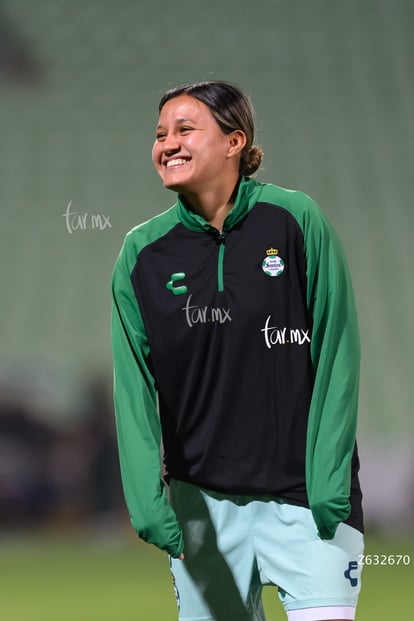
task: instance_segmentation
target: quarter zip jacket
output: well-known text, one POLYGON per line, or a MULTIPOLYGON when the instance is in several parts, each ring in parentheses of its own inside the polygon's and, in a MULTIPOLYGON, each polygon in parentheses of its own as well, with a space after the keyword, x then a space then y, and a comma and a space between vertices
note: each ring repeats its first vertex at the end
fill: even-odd
POLYGON ((272 495, 283 501, 310 507, 320 536, 330 540, 342 520, 362 531, 361 495, 358 478, 359 465, 355 439, 357 411, 360 347, 352 287, 344 256, 338 238, 316 203, 305 194, 242 177, 232 209, 226 217, 221 233, 188 208, 179 195, 173 208, 128 232, 113 272, 113 315, 112 320, 115 410, 123 487, 132 522, 140 537, 177 557, 183 549, 181 528, 168 501, 160 461, 160 446, 162 438, 167 476, 227 494, 272 495))

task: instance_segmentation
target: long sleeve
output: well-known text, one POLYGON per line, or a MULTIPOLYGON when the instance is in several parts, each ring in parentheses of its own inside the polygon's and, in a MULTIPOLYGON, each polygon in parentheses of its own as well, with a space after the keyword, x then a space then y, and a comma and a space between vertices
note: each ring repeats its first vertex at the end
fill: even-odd
POLYGON ((160 444, 161 440, 161 430, 157 407, 155 383, 149 367, 149 348, 140 311, 132 285, 130 275, 133 264, 133 256, 128 260, 127 240, 114 267, 112 286, 113 301, 112 316, 112 341, 114 372, 114 394, 116 422, 121 471, 124 493, 132 524, 140 537, 147 542, 155 545, 175 557, 179 556, 183 549, 183 540, 181 530, 166 495, 166 488, 161 476, 160 444))
POLYGON ((355 443, 358 403, 360 356, 359 334, 352 285, 341 245, 334 231, 316 205, 308 199, 309 210, 304 215, 304 231, 308 281, 307 300, 313 323, 311 347, 311 354, 315 375, 315 380, 308 422, 306 462, 306 479, 310 507, 321 538, 330 539, 334 536, 338 524, 349 516, 350 504, 351 464, 355 443))

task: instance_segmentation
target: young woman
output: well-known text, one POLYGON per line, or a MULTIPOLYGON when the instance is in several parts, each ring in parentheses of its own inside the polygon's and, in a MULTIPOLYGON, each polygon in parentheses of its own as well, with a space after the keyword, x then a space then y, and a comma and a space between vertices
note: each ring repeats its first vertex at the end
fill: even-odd
POLYGON ((152 161, 165 187, 177 193, 177 201, 169 210, 128 232, 113 273, 113 345, 116 418, 124 491, 132 522, 139 536, 169 553, 181 621, 264 620, 261 596, 263 584, 275 584, 290 621, 353 620, 360 586, 359 556, 363 550, 361 495, 358 479, 359 465, 355 440, 359 370, 359 338, 351 283, 340 243, 318 206, 306 194, 251 179, 261 163, 262 150, 254 144, 253 112, 247 97, 234 85, 213 80, 169 90, 161 99, 152 161), (166 475, 161 477, 160 440, 163 444, 166 475))

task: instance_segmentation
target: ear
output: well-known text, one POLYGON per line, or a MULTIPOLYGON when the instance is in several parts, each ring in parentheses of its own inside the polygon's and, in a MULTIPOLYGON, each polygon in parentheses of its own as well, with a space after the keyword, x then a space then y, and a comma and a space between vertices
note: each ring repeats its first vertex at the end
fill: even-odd
POLYGON ((229 158, 234 156, 240 154, 246 144, 247 139, 245 133, 241 130, 235 130, 230 134, 228 136, 228 149, 227 153, 229 158))

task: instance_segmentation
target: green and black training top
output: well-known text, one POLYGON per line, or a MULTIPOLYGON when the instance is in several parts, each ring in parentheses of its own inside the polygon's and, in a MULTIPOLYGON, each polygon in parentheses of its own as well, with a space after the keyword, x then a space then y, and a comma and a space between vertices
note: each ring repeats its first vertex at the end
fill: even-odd
POLYGON ((321 538, 332 538, 339 522, 344 521, 362 531, 361 494, 358 479, 359 465, 355 441, 358 395, 360 347, 354 300, 347 266, 338 238, 316 203, 305 194, 242 177, 233 207, 219 232, 187 207, 180 195, 171 209, 128 232, 113 272, 113 354, 115 374, 115 408, 123 487, 133 526, 141 537, 177 557, 182 550, 182 533, 167 498, 160 460, 161 439, 167 476, 205 488, 230 494, 273 495, 286 502, 310 507, 321 538))

